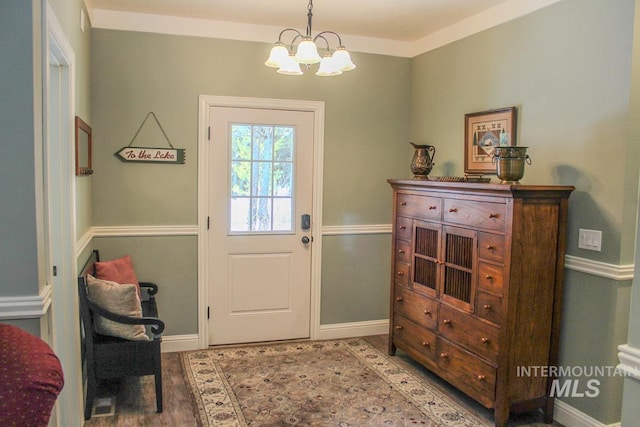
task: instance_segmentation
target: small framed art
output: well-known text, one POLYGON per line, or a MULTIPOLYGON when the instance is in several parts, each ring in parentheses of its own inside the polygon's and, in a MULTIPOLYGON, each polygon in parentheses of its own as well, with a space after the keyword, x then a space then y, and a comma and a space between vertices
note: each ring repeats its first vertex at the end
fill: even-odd
POLYGON ((496 167, 492 160, 492 154, 495 146, 516 146, 516 107, 505 108, 466 114, 465 118, 464 165, 465 174, 481 174, 496 173, 496 167))

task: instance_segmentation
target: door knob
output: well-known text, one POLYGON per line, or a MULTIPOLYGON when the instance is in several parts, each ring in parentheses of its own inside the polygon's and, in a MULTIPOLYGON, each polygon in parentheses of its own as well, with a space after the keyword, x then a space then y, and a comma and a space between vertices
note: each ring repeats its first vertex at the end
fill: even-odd
POLYGON ((310 241, 309 237, 307 236, 303 236, 301 240, 303 244, 308 244, 310 241))

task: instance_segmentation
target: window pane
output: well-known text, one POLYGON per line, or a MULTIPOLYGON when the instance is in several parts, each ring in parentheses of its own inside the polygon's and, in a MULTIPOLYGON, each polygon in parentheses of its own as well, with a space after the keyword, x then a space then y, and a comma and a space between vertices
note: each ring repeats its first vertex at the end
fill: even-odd
POLYGON ((271 172, 272 164, 269 162, 254 162, 252 165, 252 196, 272 196, 272 177, 271 172))
POLYGON ((271 198, 252 198, 251 215, 251 231, 271 231, 271 198))
POLYGON ((294 129, 291 127, 276 127, 274 133, 274 160, 285 161, 293 161, 293 145, 294 129))
POLYGON ((272 160, 273 142, 273 126, 253 126, 253 160, 272 160))
POLYGON ((291 197, 292 193, 292 185, 293 181, 292 176, 292 163, 274 163, 273 167, 274 169, 273 173, 274 177, 274 196, 287 197, 291 197))
POLYGON ((250 125, 252 124, 232 124, 231 129, 230 191, 230 232, 250 232, 293 231, 293 206, 292 197, 294 193, 294 166, 293 168, 295 128, 290 126, 250 125))
POLYGON ((232 161, 231 166, 231 197, 242 196, 250 196, 251 169, 251 162, 245 161, 232 161))
POLYGON ((288 231, 292 229, 292 223, 291 219, 292 215, 292 204, 290 198, 274 198, 273 201, 273 230, 284 231, 288 231))
POLYGON ((251 143, 252 125, 233 124, 231 128, 231 150, 232 160, 251 160, 251 143))
POLYGON ((250 231, 249 224, 250 202, 250 198, 231 198, 230 221, 230 231, 250 231))

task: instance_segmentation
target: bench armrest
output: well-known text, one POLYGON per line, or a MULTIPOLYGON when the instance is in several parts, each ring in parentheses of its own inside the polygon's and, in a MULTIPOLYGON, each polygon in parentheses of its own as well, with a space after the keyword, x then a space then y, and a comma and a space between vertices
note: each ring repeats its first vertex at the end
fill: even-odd
POLYGON ((150 282, 139 282, 140 288, 146 288, 147 292, 150 297, 150 298, 154 298, 155 295, 158 291, 158 285, 154 283, 150 282))
POLYGON ((161 335, 165 328, 165 325, 163 321, 154 317, 143 317, 139 318, 120 315, 109 311, 102 308, 89 299, 87 297, 87 302, 89 307, 92 311, 105 318, 119 323, 131 325, 151 325, 151 331, 156 338, 161 335))

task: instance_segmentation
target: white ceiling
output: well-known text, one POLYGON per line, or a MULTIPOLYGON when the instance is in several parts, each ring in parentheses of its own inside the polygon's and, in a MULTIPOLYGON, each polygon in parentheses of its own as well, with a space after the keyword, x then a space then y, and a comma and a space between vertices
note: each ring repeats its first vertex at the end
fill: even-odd
MULTIPOLYGON (((313 34, 327 30, 335 31, 342 36, 345 46, 353 48, 353 38, 357 49, 379 53, 395 50, 401 55, 412 55, 466 36, 549 5, 559 0, 315 0, 313 4, 313 34), (382 42, 388 45, 377 48, 369 48, 372 43, 382 42)), ((277 30, 287 27, 292 27, 304 32, 307 22, 307 12, 308 0, 86 0, 93 23, 97 28, 106 28, 166 32, 180 34, 195 33, 202 36, 225 37, 224 31, 237 32, 227 38, 243 38, 244 33, 250 40, 263 40, 256 32, 267 30, 269 43, 277 40, 277 30), (195 27, 216 27, 213 31, 199 29, 195 27), (178 29, 168 28, 177 23, 178 29), (206 25, 210 21, 216 25, 206 25)))

